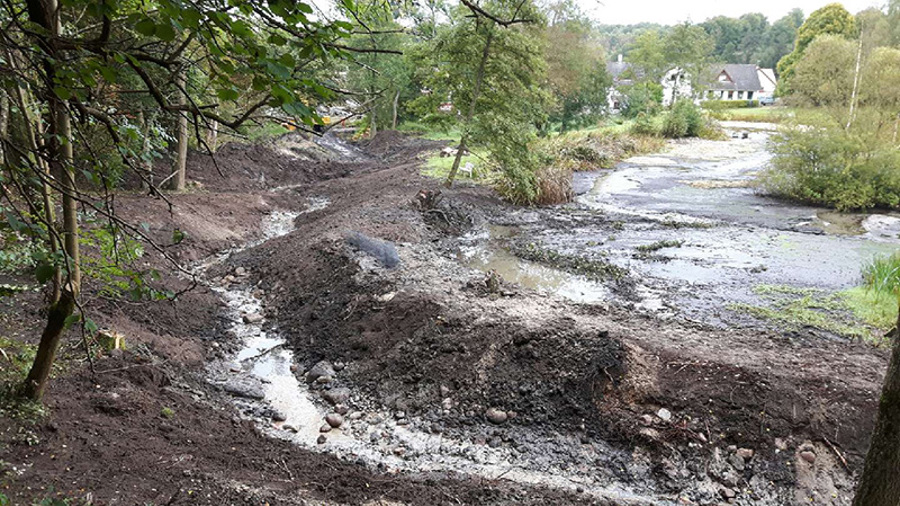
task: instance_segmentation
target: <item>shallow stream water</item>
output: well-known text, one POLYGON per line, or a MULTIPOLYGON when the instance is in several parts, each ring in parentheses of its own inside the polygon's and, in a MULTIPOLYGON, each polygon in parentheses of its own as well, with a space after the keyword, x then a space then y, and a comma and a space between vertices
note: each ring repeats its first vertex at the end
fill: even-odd
POLYGON ((693 140, 672 142, 664 153, 626 159, 615 170, 577 173, 573 182, 578 194, 574 205, 558 209, 561 216, 572 210, 598 212, 607 218, 606 223, 576 223, 571 227, 548 227, 532 224, 517 229, 489 230, 489 240, 472 236, 461 257, 471 266, 485 271, 495 270, 505 279, 580 302, 591 303, 613 297, 600 283, 514 258, 502 245, 510 236, 520 232, 548 249, 572 255, 599 256, 630 271, 639 281, 638 294, 644 294, 638 306, 664 312, 675 311, 717 324, 720 310, 731 303, 758 301, 752 289, 760 285, 787 285, 837 291, 859 285, 861 265, 875 256, 894 253, 900 244, 900 216, 895 213, 842 213, 765 197, 754 185, 755 176, 772 160, 768 145, 773 125, 726 123, 724 127, 737 136, 726 141, 693 140), (640 255, 637 248, 662 241, 678 242, 680 246, 662 248, 649 255, 640 255))

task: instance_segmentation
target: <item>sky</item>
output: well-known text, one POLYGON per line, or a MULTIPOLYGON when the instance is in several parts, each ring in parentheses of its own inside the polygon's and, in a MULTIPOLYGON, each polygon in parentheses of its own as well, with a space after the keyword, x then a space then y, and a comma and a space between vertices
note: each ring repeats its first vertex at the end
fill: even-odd
POLYGON ((762 12, 772 22, 783 16, 794 8, 800 8, 807 16, 813 11, 825 5, 837 1, 843 4, 847 10, 854 14, 869 7, 879 7, 885 4, 886 0, 757 0, 750 1, 720 0, 602 0, 577 0, 590 17, 602 24, 629 24, 648 22, 670 25, 686 21, 701 22, 711 17, 720 15, 735 17, 751 12, 762 12))

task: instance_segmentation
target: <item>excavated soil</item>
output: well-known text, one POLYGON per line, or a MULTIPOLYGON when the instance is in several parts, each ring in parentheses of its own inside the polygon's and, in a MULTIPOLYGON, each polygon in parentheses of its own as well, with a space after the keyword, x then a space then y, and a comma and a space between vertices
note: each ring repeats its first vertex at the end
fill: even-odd
MULTIPOLYGON (((174 259, 187 263, 259 238, 261 218, 275 210, 302 211, 311 198, 328 200, 328 206, 298 215, 294 232, 236 253, 209 273, 220 278, 241 267, 265 304, 267 327, 277 326, 298 359, 297 377, 322 360, 344 366, 333 382, 312 385, 313 392, 347 387, 353 394, 353 409, 401 413, 413 429, 514 451, 523 467, 596 479, 599 484, 618 484, 645 498, 642 504, 792 504, 803 502, 849 504, 854 474, 861 469, 887 355, 871 347, 813 338, 788 338, 762 329, 723 330, 676 319, 666 321, 623 305, 578 304, 492 279, 457 262, 459 235, 495 223, 550 220, 556 209, 512 209, 484 188, 461 186, 448 190, 419 175, 415 155, 438 145, 383 131, 362 147, 364 158, 311 161, 270 147, 225 146, 217 157, 224 180, 204 155, 191 155, 189 177, 203 184, 196 192, 171 197, 175 210, 144 196, 118 198, 119 212, 147 223, 152 235, 174 259), (396 244, 400 265, 390 269, 346 241, 350 231, 396 244), (423 191, 444 192, 433 208, 417 196, 423 191), (170 245, 173 227, 187 232, 184 242, 170 245), (504 412, 502 423, 488 421, 488 410, 504 412)), ((0 491, 22 504, 59 492, 103 504, 541 504, 618 503, 582 491, 451 472, 385 472, 370 463, 350 461, 271 438, 235 412, 224 393, 204 380, 203 364, 236 348, 235 338, 224 331, 223 304, 215 292, 201 285, 174 302, 134 304, 88 296, 88 306, 100 322, 127 335, 129 350, 98 361, 92 375, 73 342, 47 396, 48 415, 32 425, 7 418, 0 419, 0 446, 7 475, 0 491)), ((40 325, 39 294, 29 293, 3 305, 2 335, 34 336, 40 325)), ((161 282, 184 287, 189 281, 169 275, 161 282)))

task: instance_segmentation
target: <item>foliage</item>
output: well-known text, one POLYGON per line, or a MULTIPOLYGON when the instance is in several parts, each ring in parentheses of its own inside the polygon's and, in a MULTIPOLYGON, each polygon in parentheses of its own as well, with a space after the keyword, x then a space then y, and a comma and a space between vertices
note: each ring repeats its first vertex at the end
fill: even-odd
POLYGON ((773 160, 770 168, 761 175, 761 183, 763 188, 774 195, 837 208, 842 210, 878 207, 895 207, 900 205, 900 173, 896 169, 900 164, 900 153, 892 145, 880 143, 869 133, 856 129, 848 131, 837 125, 832 124, 808 128, 797 127, 784 130, 773 138, 773 160))
POLYGON ((811 43, 819 36, 829 34, 849 38, 857 37, 857 27, 853 16, 840 4, 832 3, 814 11, 798 30, 797 38, 795 42, 793 51, 778 61, 777 68, 780 79, 778 85, 778 94, 785 95, 792 93, 791 82, 794 76, 795 67, 811 43))
POLYGON ((701 110, 691 102, 686 100, 682 100, 675 103, 672 107, 665 115, 660 133, 665 137, 672 138, 695 137, 701 136, 706 125, 706 121, 701 110))
POLYGON ((604 259, 592 259, 579 255, 572 255, 545 248, 535 243, 529 243, 522 245, 514 245, 511 252, 516 256, 523 259, 552 266, 574 274, 582 275, 591 279, 600 281, 607 280, 620 281, 628 275, 628 271, 604 259))
POLYGON ((555 101, 555 107, 550 111, 549 122, 561 124, 561 132, 586 125, 602 116, 606 111, 608 89, 612 82, 606 70, 604 53, 592 38, 591 23, 574 3, 561 0, 549 6, 551 22, 544 32, 544 51, 547 64, 547 75, 549 89, 555 101))
POLYGON ((662 87, 658 82, 646 81, 642 81, 631 86, 624 87, 623 94, 623 99, 624 105, 622 109, 622 115, 627 118, 635 118, 642 114, 647 115, 656 114, 660 109, 663 96, 663 91, 662 87))
POLYGON ((736 109, 753 108, 759 107, 759 100, 706 100, 700 104, 703 109, 712 110, 736 109))
POLYGON ((806 49, 801 59, 794 64, 791 82, 792 98, 797 103, 813 106, 825 106, 849 104, 854 82, 854 70, 857 54, 857 44, 843 37, 825 34, 815 39, 806 49))

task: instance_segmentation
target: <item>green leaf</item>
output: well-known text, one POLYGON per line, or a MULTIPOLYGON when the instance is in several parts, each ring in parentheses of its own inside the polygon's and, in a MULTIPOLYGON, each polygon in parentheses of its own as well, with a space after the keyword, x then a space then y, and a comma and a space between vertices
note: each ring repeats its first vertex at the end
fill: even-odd
POLYGON ((64 326, 64 328, 68 329, 69 328, 74 324, 80 321, 81 319, 81 314, 79 313, 75 313, 70 315, 65 319, 64 326))
POLYGON ((53 87, 54 94, 62 100, 69 100, 72 96, 72 91, 67 88, 61 86, 53 87))
POLYGON ((161 24, 156 26, 156 35, 159 39, 164 41, 169 42, 174 40, 176 35, 174 28, 169 24, 161 24))
POLYGON ((152 20, 144 18, 135 25, 135 29, 142 35, 149 37, 154 35, 156 31, 156 24, 152 20))
POLYGON ((177 228, 173 230, 173 244, 180 244, 186 237, 186 233, 181 230, 177 228))
POLYGON ((217 91, 217 95, 220 100, 227 101, 233 101, 238 99, 239 94, 236 90, 228 88, 224 88, 217 91))
POLYGON ((51 279, 52 279, 55 274, 56 270, 54 266, 48 263, 44 263, 35 268, 35 275, 39 283, 45 283, 51 279))

